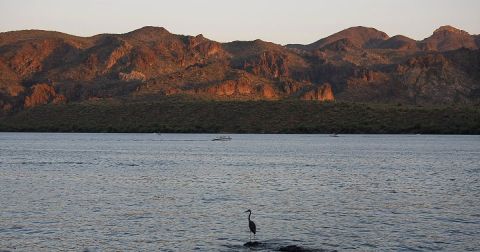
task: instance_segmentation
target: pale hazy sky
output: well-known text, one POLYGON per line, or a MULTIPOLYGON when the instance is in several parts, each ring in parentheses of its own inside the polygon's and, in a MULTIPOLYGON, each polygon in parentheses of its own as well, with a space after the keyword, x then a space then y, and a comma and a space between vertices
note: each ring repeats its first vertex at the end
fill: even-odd
POLYGON ((147 25, 164 27, 171 32, 176 34, 195 35, 201 33, 206 37, 217 41, 248 40, 260 39, 282 44, 291 43, 310 43, 346 28, 359 25, 378 28, 391 36, 401 34, 419 40, 431 35, 434 29, 445 24, 449 24, 473 34, 480 34, 480 0, 328 0, 182 0, 169 1, 153 0, 0 0, 0 32, 25 29, 33 29, 54 30, 81 36, 89 36, 100 33, 124 33, 147 25))

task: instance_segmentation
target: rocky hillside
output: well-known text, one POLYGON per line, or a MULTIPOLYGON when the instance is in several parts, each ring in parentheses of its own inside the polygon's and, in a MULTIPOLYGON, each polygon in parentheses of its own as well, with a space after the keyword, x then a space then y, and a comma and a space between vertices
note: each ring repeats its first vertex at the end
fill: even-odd
POLYGON ((395 102, 410 104, 467 103, 478 103, 480 98, 480 40, 478 35, 473 35, 446 25, 435 31, 432 36, 421 41, 416 41, 401 35, 390 37, 385 33, 372 28, 358 27, 350 28, 308 45, 290 45, 284 46, 259 40, 221 43, 210 40, 201 35, 193 36, 175 35, 160 27, 146 27, 124 34, 102 34, 91 37, 78 37, 57 32, 31 30, 0 33, 0 115, 50 103, 59 104, 80 101, 131 97, 137 99, 183 94, 218 99, 262 100, 297 99, 326 101, 395 102))
POLYGON ((379 45, 383 41, 388 39, 389 37, 386 33, 379 31, 373 28, 361 27, 352 27, 337 33, 325 38, 319 40, 311 44, 305 45, 289 45, 290 48, 298 48, 307 50, 311 50, 320 49, 328 45, 340 40, 345 40, 352 45, 356 47, 365 48, 373 48, 379 45))

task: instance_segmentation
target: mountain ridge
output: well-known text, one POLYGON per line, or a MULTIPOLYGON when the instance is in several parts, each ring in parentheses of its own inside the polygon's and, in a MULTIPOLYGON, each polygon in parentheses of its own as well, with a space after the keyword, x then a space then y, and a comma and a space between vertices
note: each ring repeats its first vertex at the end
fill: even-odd
POLYGON ((377 29, 357 26, 349 28, 307 45, 281 45, 260 40, 248 41, 235 41, 222 43, 206 38, 201 34, 194 36, 172 34, 163 27, 146 26, 124 34, 100 34, 88 37, 81 37, 53 31, 27 30, 0 33, 0 115, 50 103, 64 103, 121 97, 164 96, 182 94, 220 99, 259 100, 298 99, 323 101, 382 102, 396 102, 413 104, 448 103, 474 103, 479 101, 480 78, 475 72, 478 67, 480 37, 449 26, 442 26, 426 39, 418 41, 399 35, 391 37, 377 29))

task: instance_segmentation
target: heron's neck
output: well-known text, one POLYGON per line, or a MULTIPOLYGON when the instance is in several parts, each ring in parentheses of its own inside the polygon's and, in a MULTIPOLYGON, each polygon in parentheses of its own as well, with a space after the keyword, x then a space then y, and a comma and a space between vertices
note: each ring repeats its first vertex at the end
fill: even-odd
POLYGON ((248 220, 250 221, 251 212, 249 212, 248 220))

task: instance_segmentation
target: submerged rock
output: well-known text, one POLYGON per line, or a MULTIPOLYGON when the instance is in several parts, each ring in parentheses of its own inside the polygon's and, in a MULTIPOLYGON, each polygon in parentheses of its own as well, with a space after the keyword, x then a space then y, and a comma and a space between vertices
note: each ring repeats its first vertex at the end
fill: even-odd
POLYGON ((244 244, 245 247, 256 247, 263 246, 263 244, 259 242, 256 241, 252 242, 251 241, 244 244))
MULTIPOLYGON (((329 250, 317 249, 313 249, 305 248, 295 245, 288 245, 290 246, 281 247, 277 250, 279 251, 286 252, 326 252, 329 250)), ((335 252, 333 251, 332 251, 330 252, 335 252)))
POLYGON ((292 252, 303 252, 308 251, 310 250, 305 250, 305 249, 296 245, 288 245, 290 246, 281 247, 280 246, 279 251, 292 252))
POLYGON ((315 249, 302 247, 297 245, 291 245, 278 247, 278 244, 267 242, 264 243, 256 241, 252 241, 248 242, 243 245, 244 247, 253 248, 257 248, 267 249, 272 251, 293 252, 336 252, 336 250, 315 249))

